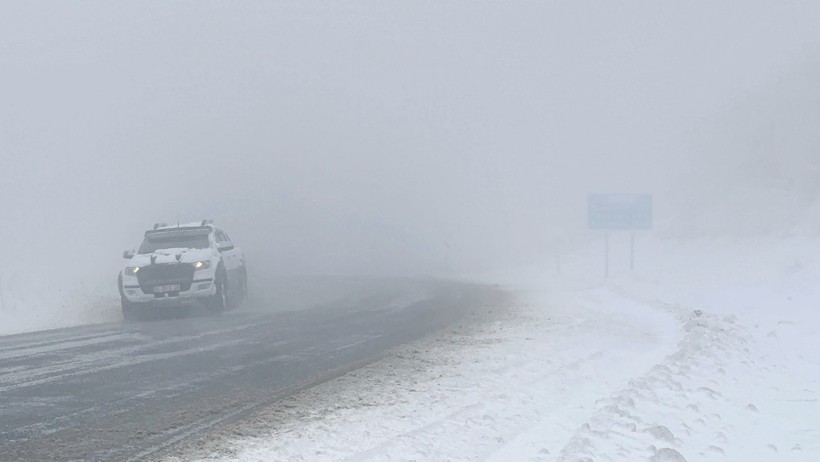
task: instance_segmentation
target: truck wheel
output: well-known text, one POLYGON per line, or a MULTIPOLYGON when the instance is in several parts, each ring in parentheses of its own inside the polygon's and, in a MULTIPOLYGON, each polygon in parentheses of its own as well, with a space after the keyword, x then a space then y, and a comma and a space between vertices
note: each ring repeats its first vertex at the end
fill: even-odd
POLYGON ((216 293, 211 298, 209 302, 209 308, 212 313, 220 313, 224 311, 228 305, 228 301, 225 280, 224 276, 218 276, 215 283, 216 289, 216 293))
POLYGON ((121 301, 121 305, 123 317, 125 321, 134 321, 139 320, 139 314, 138 307, 132 303, 123 298, 121 301))
POLYGON ((121 272, 118 277, 118 286, 121 297, 121 309, 124 321, 133 321, 138 319, 138 313, 137 306, 127 300, 124 292, 122 278, 121 272))
POLYGON ((239 307, 243 302, 247 301, 248 296, 247 279, 247 274, 243 267, 238 286, 239 295, 236 300, 235 307, 239 307))

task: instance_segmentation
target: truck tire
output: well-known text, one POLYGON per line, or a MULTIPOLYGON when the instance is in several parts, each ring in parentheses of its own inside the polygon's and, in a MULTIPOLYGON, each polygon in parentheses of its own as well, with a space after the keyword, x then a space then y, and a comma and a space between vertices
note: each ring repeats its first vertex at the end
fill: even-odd
POLYGON ((240 279, 238 282, 238 294, 234 301, 234 308, 240 307, 242 303, 246 302, 248 297, 247 278, 247 271, 243 266, 241 273, 240 279))
POLYGON ((215 280, 216 293, 209 298, 208 307, 211 312, 215 314, 221 313, 225 311, 228 305, 228 301, 226 279, 224 275, 224 271, 218 271, 215 280))
POLYGON ((122 274, 120 273, 118 277, 118 286, 121 297, 121 309, 124 321, 133 321, 138 320, 138 307, 133 304, 126 299, 123 286, 122 279, 122 274))
POLYGON ((139 307, 123 298, 121 301, 122 314, 125 321, 137 321, 141 319, 139 307))

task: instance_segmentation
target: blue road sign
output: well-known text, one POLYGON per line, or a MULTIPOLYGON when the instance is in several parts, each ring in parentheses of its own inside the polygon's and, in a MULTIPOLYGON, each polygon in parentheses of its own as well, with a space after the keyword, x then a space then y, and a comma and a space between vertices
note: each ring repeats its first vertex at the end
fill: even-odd
POLYGON ((646 230, 652 228, 653 218, 652 195, 648 194, 590 194, 588 200, 588 224, 590 229, 627 230, 646 230))

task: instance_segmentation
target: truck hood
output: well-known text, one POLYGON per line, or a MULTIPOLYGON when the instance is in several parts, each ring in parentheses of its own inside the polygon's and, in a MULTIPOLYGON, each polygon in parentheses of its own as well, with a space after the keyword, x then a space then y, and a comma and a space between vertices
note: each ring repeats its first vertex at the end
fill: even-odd
POLYGON ((153 263, 159 264, 166 263, 193 263, 197 261, 205 261, 212 260, 215 255, 215 250, 209 249, 169 248, 171 249, 160 249, 150 254, 137 254, 130 260, 128 266, 136 266, 141 267, 149 265, 153 263))

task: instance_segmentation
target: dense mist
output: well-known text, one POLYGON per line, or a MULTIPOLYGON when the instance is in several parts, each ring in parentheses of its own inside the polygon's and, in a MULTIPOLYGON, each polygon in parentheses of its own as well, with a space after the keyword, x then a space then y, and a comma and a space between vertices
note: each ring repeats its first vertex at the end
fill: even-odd
POLYGON ((55 279, 55 289, 75 283, 112 292, 123 249, 134 247, 152 223, 215 219, 245 251, 257 278, 290 273, 442 275, 536 263, 586 240, 586 197, 591 192, 647 192, 655 195, 657 233, 689 236, 782 231, 780 224, 796 225, 818 199, 819 48, 818 2, 384 2, 7 2, 0 6, 0 271, 4 287, 34 287, 37 281, 55 279))

